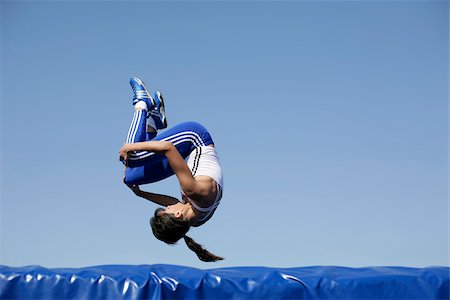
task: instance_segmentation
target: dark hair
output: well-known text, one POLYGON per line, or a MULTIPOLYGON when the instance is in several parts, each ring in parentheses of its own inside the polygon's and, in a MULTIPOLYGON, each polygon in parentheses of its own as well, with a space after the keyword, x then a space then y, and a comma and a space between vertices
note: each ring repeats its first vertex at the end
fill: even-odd
POLYGON ((159 214, 165 209, 159 208, 155 210, 154 216, 150 220, 150 224, 154 235, 157 239, 162 241, 168 244, 175 244, 179 239, 183 238, 188 248, 195 252, 200 260, 207 262, 211 262, 219 260, 223 260, 223 258, 215 255, 211 253, 198 244, 191 238, 186 235, 190 228, 189 221, 182 220, 175 218, 173 214, 159 214))

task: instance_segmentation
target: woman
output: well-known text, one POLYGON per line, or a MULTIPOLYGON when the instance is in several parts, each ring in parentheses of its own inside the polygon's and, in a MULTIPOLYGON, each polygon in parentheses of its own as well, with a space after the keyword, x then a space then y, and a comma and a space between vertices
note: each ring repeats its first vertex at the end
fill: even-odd
POLYGON ((194 122, 184 122, 158 135, 156 130, 167 128, 164 101, 161 93, 157 91, 154 98, 148 93, 144 83, 138 78, 134 77, 129 80, 134 93, 133 103, 135 111, 126 142, 120 150, 120 158, 126 166, 124 181, 136 195, 166 207, 157 209, 150 221, 152 230, 156 238, 169 244, 175 244, 180 238, 184 238, 187 245, 203 261, 215 261, 224 259, 211 253, 204 249, 186 234, 191 226, 198 227, 210 219, 219 204, 222 197, 223 178, 220 163, 211 136, 203 126, 194 122), (141 191, 138 185, 159 181, 175 174, 181 186, 181 201, 170 196, 141 191))

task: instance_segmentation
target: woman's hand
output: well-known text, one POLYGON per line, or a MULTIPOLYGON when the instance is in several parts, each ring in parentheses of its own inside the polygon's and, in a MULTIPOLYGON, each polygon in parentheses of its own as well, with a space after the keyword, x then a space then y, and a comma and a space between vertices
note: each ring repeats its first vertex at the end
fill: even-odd
POLYGON ((137 195, 139 195, 141 191, 138 185, 126 185, 137 195))
POLYGON ((123 182, 126 186, 127 184, 127 187, 131 189, 135 194, 139 196, 142 191, 140 189, 138 185, 133 184, 129 184, 126 182, 126 178, 124 175, 123 182))
POLYGON ((129 144, 124 144, 122 148, 119 151, 119 157, 121 161, 125 161, 126 164, 128 157, 128 152, 130 152, 129 148, 129 144))

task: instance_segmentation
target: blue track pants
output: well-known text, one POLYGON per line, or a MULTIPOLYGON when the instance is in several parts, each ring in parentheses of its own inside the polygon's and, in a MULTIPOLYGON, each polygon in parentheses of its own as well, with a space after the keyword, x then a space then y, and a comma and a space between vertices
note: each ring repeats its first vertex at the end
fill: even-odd
MULTIPOLYGON (((134 114, 133 119, 128 132, 126 143, 133 143, 154 140, 169 141, 173 143, 183 158, 185 158, 196 148, 213 144, 213 140, 205 127, 198 123, 194 122, 187 122, 181 123, 157 135, 156 132, 146 133, 146 116, 147 112, 144 110, 137 110, 134 114)), ((174 174, 165 155, 147 151, 139 151, 128 154, 128 163, 125 175, 125 182, 130 185, 137 185, 155 182, 166 178, 174 174)))

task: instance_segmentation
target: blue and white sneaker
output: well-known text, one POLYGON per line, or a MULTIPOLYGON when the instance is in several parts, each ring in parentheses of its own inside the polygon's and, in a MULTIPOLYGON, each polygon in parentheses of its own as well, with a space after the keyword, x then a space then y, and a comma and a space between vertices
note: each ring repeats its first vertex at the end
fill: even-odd
POLYGON ((162 129, 167 128, 167 120, 165 110, 165 106, 163 97, 160 91, 156 91, 154 95, 154 100, 156 104, 154 109, 149 111, 149 115, 153 118, 157 127, 157 129, 162 129))
POLYGON ((156 107, 156 103, 152 96, 148 92, 144 83, 142 80, 136 77, 132 77, 130 80, 130 84, 133 90, 134 95, 133 100, 133 105, 134 105, 139 101, 143 101, 147 104, 148 112, 152 110, 156 107))

